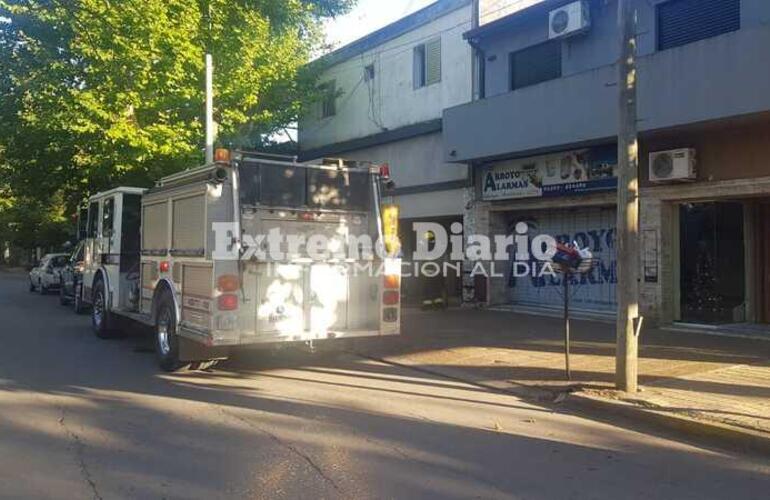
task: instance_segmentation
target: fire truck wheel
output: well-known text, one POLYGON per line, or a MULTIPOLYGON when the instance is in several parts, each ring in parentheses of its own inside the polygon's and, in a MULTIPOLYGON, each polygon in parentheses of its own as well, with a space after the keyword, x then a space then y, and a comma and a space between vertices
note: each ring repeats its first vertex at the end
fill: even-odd
POLYGON ((160 299, 157 311, 155 326, 156 349, 159 365, 161 369, 167 372, 174 372, 184 368, 186 365, 179 360, 179 345, 177 333, 177 322, 176 313, 172 298, 168 294, 164 294, 160 299))
POLYGON ((92 325, 95 335, 103 340, 115 337, 115 332, 111 327, 111 319, 106 300, 106 293, 104 283, 102 279, 98 279, 94 287, 92 302, 92 325))

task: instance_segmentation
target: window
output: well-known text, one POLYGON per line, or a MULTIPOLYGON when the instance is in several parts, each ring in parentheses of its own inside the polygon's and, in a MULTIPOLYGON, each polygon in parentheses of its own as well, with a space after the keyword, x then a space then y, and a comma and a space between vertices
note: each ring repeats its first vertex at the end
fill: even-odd
POLYGON ((371 178, 367 173, 310 168, 289 168, 271 165, 248 164, 239 166, 241 184, 240 195, 241 206, 246 207, 261 206, 287 208, 306 208, 336 210, 365 211, 369 209, 371 192, 371 178))
POLYGON ((114 198, 110 198, 105 200, 103 210, 102 231, 103 237, 112 236, 114 227, 114 198))
POLYGON ((87 236, 90 238, 96 238, 98 231, 99 202, 92 202, 89 207, 88 212, 88 217, 87 236))
POLYGON ((84 260, 85 248, 85 244, 81 241, 77 246, 72 255, 70 259, 71 262, 74 263, 82 262, 84 260))
POLYGON ((367 65, 364 69, 364 79, 366 82, 370 82, 374 80, 375 76, 375 68, 373 64, 369 64, 371 65, 367 65))
POLYGON ((560 41, 556 40, 534 46, 512 53, 510 57, 510 67, 511 91, 561 77, 561 51, 562 45, 560 41))
POLYGON ((50 263, 50 267, 55 268, 60 268, 64 267, 67 263, 69 259, 68 256, 57 256, 52 258, 50 263))
POLYGON ((657 40, 658 50, 664 50, 684 45, 740 29, 740 0, 671 0, 657 5, 657 40))
POLYGON ((80 209, 79 213, 78 222, 78 240, 82 240, 88 237, 88 209, 80 209))
POLYGON ((369 184, 370 178, 366 173, 356 172, 349 172, 333 170, 309 169, 307 173, 307 202, 310 207, 321 209, 329 209, 366 211, 369 206, 369 184))
POLYGON ((336 115, 336 98, 337 100, 336 83, 333 81, 321 85, 322 100, 321 103, 321 118, 328 118, 336 115))
POLYGON ((121 234, 121 253, 139 253, 140 249, 141 207, 141 195, 123 194, 121 234))
POLYGON ((441 81, 441 39, 437 38, 414 48, 413 65, 413 78, 414 88, 416 89, 432 85, 441 81))

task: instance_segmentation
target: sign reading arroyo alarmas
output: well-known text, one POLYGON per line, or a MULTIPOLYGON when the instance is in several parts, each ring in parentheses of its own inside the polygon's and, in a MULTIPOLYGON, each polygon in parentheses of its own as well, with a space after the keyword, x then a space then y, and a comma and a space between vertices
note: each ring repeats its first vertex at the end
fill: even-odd
POLYGON ((489 166, 483 171, 481 189, 483 200, 492 200, 544 197, 556 197, 614 190, 617 188, 617 151, 614 147, 589 149, 496 163, 489 166))

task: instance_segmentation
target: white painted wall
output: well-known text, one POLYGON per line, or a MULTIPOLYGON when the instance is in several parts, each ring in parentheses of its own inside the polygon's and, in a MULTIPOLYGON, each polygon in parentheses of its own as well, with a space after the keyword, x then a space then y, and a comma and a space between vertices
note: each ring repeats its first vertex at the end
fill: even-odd
POLYGON ((302 150, 308 150, 375 134, 430 120, 441 118, 443 109, 471 101, 471 48, 461 35, 471 27, 471 5, 447 14, 364 53, 330 67, 322 76, 321 82, 335 80, 340 96, 337 100, 337 115, 321 120, 319 108, 300 122, 299 140, 302 150), (413 48, 438 36, 442 39, 442 78, 440 83, 418 89, 413 88, 413 48), (375 78, 369 85, 364 80, 364 68, 371 64, 375 65, 375 78))
MULTIPOLYGON (((443 182, 464 180, 468 177, 466 165, 444 163, 442 159, 443 144, 441 132, 437 132, 390 143, 357 150, 344 154, 346 158, 362 161, 373 161, 379 163, 388 163, 391 168, 391 174, 397 188, 403 188, 428 185, 443 182)), ((434 191, 396 196, 392 201, 401 206, 401 217, 407 219, 458 215, 462 214, 464 207, 462 190, 434 191)))

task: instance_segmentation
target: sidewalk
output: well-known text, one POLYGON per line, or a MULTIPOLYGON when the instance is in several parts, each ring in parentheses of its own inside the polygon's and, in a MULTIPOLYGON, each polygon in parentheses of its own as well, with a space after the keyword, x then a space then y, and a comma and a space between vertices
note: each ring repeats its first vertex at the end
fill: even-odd
POLYGON ((647 329, 641 335, 639 365, 641 392, 632 396, 614 390, 615 351, 614 324, 588 321, 572 321, 572 383, 565 380, 561 319, 513 313, 479 310, 451 309, 437 312, 406 310, 403 319, 403 335, 375 347, 363 342, 355 347, 359 354, 506 391, 537 401, 562 403, 656 421, 696 434, 706 434, 741 440, 765 451, 770 450, 770 341, 743 339, 647 329))

